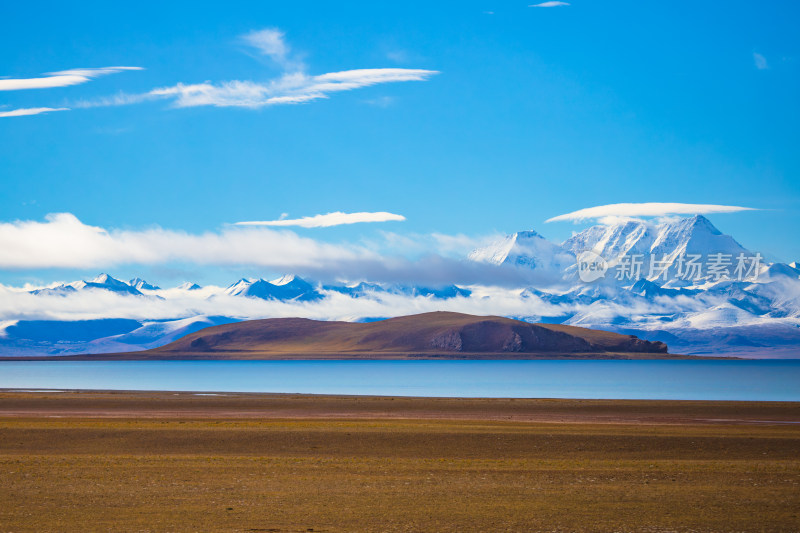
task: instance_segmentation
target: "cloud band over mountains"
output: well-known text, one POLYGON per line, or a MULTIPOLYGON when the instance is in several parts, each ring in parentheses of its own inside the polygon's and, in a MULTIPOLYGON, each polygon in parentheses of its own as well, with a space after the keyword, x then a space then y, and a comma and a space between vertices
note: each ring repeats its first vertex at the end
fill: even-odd
POLYGON ((310 276, 320 280, 345 279, 440 284, 485 282, 497 285, 557 281, 544 273, 514 269, 498 269, 493 266, 468 261, 431 252, 412 260, 395 253, 382 253, 379 246, 349 243, 331 243, 301 236, 287 229, 252 226, 229 226, 217 231, 198 234, 160 228, 147 229, 138 231, 109 229, 85 224, 71 213, 49 214, 44 221, 20 221, 0 223, 0 269, 103 269, 120 265, 167 265, 173 263, 185 263, 226 267, 255 267, 310 276))

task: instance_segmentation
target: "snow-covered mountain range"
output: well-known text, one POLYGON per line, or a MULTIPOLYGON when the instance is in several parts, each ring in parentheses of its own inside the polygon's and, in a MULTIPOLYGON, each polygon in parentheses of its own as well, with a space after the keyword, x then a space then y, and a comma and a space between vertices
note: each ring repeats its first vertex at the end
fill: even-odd
POLYGON ((800 270, 797 263, 770 263, 721 232, 704 216, 656 221, 626 220, 590 227, 559 244, 551 242, 534 231, 521 231, 471 252, 465 260, 499 269, 519 269, 546 273, 553 282, 516 287, 501 286, 489 280, 479 284, 430 287, 421 285, 376 283, 365 280, 353 283, 323 284, 291 275, 270 281, 263 279, 241 279, 227 287, 202 287, 190 281, 166 290, 137 277, 125 283, 105 273, 93 279, 6 293, 21 302, 0 317, 0 354, 27 355, 131 351, 156 347, 207 326, 245 319, 275 316, 307 316, 315 318, 365 320, 431 310, 449 310, 568 324, 634 334, 645 339, 666 342, 674 353, 771 357, 800 357, 800 270), (26 309, 34 307, 28 297, 59 311, 58 319, 31 318, 26 309), (587 283, 576 257, 591 257, 604 274, 587 283), (87 304, 101 300, 106 307, 101 317, 86 311, 87 304))

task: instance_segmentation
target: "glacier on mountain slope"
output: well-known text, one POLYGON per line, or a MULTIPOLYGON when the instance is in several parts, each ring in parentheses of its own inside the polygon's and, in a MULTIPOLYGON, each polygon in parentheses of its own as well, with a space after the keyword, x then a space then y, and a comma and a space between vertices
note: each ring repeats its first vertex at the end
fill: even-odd
POLYGON ((543 272, 556 282, 509 288, 486 283, 482 285, 428 287, 423 285, 364 282, 324 285, 290 275, 269 281, 260 278, 242 279, 225 288, 203 287, 189 282, 171 289, 161 289, 137 277, 126 283, 105 274, 91 280, 30 290, 31 296, 66 300, 91 291, 143 301, 188 302, 188 310, 203 307, 190 302, 206 302, 204 311, 155 321, 142 317, 130 331, 105 334, 98 328, 96 338, 65 343, 19 338, 20 328, 4 328, 12 333, 0 337, 0 350, 3 354, 68 353, 134 350, 158 346, 211 322, 215 306, 239 302, 234 313, 213 320, 236 320, 272 316, 258 305, 287 304, 292 312, 313 317, 342 319, 341 310, 326 316, 324 307, 358 302, 363 314, 346 314, 347 320, 364 320, 379 316, 391 316, 406 302, 411 313, 434 309, 464 310, 482 314, 503 314, 530 321, 543 321, 610 330, 666 342, 674 353, 721 355, 800 357, 800 271, 795 264, 774 263, 761 265, 757 279, 714 279, 708 276, 696 281, 678 279, 676 264, 681 254, 753 254, 701 216, 658 221, 621 220, 616 223, 590 227, 557 245, 531 230, 510 235, 469 254, 468 261, 517 272, 543 272), (641 279, 616 279, 609 270, 605 278, 589 284, 577 279, 575 255, 590 249, 612 264, 625 255, 640 254, 645 265, 651 256, 669 265, 666 276, 651 276, 644 267, 641 279))

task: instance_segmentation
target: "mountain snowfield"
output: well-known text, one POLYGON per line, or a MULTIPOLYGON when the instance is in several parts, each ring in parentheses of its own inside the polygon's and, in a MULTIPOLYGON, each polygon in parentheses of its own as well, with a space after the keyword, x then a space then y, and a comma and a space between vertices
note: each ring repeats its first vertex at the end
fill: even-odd
POLYGON ((515 233, 470 253, 465 260, 490 265, 499 269, 519 269, 540 272, 555 282, 535 286, 507 287, 489 280, 475 285, 427 287, 419 285, 374 283, 367 280, 349 284, 321 284, 291 274, 271 281, 258 278, 239 280, 227 287, 201 286, 191 282, 165 289, 137 277, 125 283, 105 273, 91 280, 22 289, 0 286, 0 354, 10 356, 136 351, 157 347, 205 327, 247 319, 292 316, 332 320, 362 321, 437 310, 446 310, 589 327, 636 335, 644 339, 667 342, 672 353, 753 357, 800 357, 800 270, 797 263, 768 263, 716 228, 703 215, 655 221, 629 219, 593 226, 556 245, 532 230, 515 233), (586 251, 605 261, 606 274, 592 283, 581 280, 575 258, 586 251), (703 260, 699 271, 687 268, 692 257, 703 260), (638 262, 642 270, 637 277, 629 268, 638 262), (721 268, 729 275, 718 275, 721 268))

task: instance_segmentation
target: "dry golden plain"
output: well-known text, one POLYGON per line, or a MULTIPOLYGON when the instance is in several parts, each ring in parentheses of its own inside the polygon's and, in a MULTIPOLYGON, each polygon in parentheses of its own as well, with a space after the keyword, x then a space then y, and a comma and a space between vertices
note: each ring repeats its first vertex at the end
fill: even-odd
POLYGON ((797 403, 434 399, 235 394, 205 397, 188 393, 18 392, 0 392, 0 530, 5 531, 702 531, 800 531, 800 407, 797 403))

